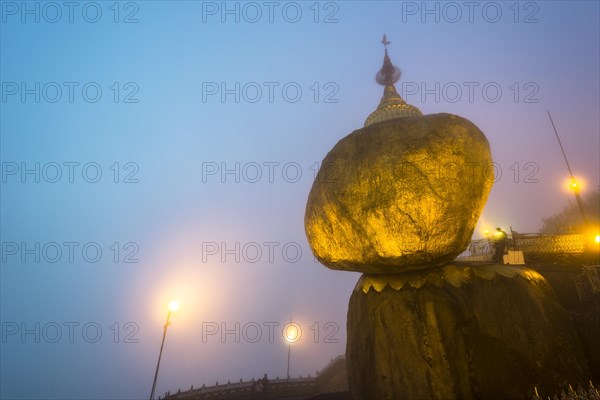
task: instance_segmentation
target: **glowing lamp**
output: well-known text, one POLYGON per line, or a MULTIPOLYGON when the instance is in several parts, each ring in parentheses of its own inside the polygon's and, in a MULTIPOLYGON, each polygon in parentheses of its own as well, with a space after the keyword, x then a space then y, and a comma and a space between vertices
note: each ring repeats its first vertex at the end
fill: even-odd
POLYGON ((298 328, 292 324, 289 324, 286 329, 285 336, 285 340, 289 342, 289 343, 293 343, 297 341, 299 339, 299 335, 298 328))
POLYGON ((172 313, 173 312, 177 311, 179 307, 179 303, 176 301, 171 301, 171 303, 169 305, 169 309, 172 313))

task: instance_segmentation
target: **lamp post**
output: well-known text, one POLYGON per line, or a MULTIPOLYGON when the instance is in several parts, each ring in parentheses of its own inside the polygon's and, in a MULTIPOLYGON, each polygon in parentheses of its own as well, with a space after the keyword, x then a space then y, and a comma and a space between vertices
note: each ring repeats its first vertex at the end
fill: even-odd
POLYGON ((287 367, 287 380, 291 379, 290 378, 290 364, 291 346, 291 341, 288 340, 288 350, 287 367))
POLYGON ((291 344, 297 342, 300 337, 300 333, 299 328, 290 318, 290 324, 286 325, 284 338, 288 343, 288 347, 287 370, 287 380, 291 379, 290 378, 290 364, 291 348, 291 344))
POLYGON ((548 114, 554 131, 566 164, 568 170, 570 175, 571 181, 570 187, 573 192, 575 197, 585 226, 589 226, 589 222, 587 214, 584 208, 583 203, 579 194, 579 187, 576 181, 567 158, 559 136, 549 111, 548 110, 548 114))
POLYGON ((158 359, 151 392, 150 396, 150 400, 153 400, 156 386, 158 373, 162 354, 168 326, 170 325, 170 319, 171 313, 176 311, 179 307, 179 305, 176 301, 172 301, 169 306, 169 310, 167 316, 166 322, 164 326, 163 336, 158 359))

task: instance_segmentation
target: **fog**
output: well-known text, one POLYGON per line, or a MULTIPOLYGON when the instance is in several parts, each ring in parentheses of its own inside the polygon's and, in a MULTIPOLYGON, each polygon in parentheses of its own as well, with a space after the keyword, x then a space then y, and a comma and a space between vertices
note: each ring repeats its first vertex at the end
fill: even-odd
POLYGON ((291 346, 290 375, 313 375, 345 350, 347 302, 360 274, 328 270, 315 260, 306 241, 303 222, 306 200, 320 162, 337 141, 360 127, 378 104, 383 91, 374 78, 383 61, 382 34, 387 33, 391 61, 403 71, 397 92, 425 114, 448 112, 472 120, 486 135, 491 145, 495 183, 473 236, 478 239, 490 226, 536 233, 543 218, 561 211, 571 195, 563 186, 569 176, 546 111, 551 112, 583 194, 599 188, 599 5, 595 2, 446 2, 205 2, 67 2, 2 2, 0 66, 2 86, 0 119, 2 172, 0 201, 2 246, 1 283, 0 397, 10 399, 148 399, 169 302, 177 298, 181 308, 171 316, 157 383, 157 394, 244 378, 286 376, 288 347, 281 334, 290 319, 303 329, 301 339, 291 346))

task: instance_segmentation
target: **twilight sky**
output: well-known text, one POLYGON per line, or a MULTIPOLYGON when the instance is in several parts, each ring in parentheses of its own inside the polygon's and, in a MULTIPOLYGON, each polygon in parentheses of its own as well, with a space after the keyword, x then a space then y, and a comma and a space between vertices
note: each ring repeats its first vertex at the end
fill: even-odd
POLYGON ((546 112, 550 110, 576 175, 584 180, 583 194, 598 188, 600 165, 599 3, 594 1, 502 2, 211 2, 189 1, 92 2, 1 2, 0 50, 1 112, 1 306, 0 397, 8 399, 141 399, 149 396, 168 303, 175 297, 181 304, 167 335, 156 393, 264 375, 285 377, 288 350, 281 331, 291 317, 303 331, 299 342, 292 345, 291 376, 313 374, 334 357, 344 353, 347 302, 359 274, 330 271, 314 261, 304 235, 303 221, 305 202, 320 161, 338 140, 361 126, 379 102, 383 90, 373 79, 383 60, 382 33, 388 33, 390 58, 403 71, 397 90, 425 114, 445 112, 461 115, 478 125, 490 141, 497 177, 474 237, 490 226, 535 233, 543 218, 561 210, 570 197, 563 187, 568 174, 546 112))

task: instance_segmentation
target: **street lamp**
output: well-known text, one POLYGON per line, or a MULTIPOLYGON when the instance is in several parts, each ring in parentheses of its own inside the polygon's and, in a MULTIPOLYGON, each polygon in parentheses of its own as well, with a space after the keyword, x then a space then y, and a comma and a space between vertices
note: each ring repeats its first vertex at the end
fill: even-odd
POLYGON ((285 333, 284 338, 288 343, 288 348, 287 371, 287 379, 290 380, 290 362, 291 348, 291 344, 297 342, 300 338, 301 335, 299 326, 293 322, 290 318, 290 323, 285 326, 285 333))
POLYGON ((548 110, 548 114, 554 131, 566 164, 571 180, 570 187, 574 194, 582 217, 583 221, 586 226, 590 224, 582 202, 581 198, 579 194, 580 189, 574 176, 569 163, 557 130, 555 126, 549 111, 548 110))
POLYGON ((158 360, 156 369, 153 382, 152 389, 150 396, 150 400, 153 400, 156 386, 158 373, 164 344, 168 326, 170 325, 170 319, 171 313, 177 311, 179 305, 177 301, 172 301, 169 305, 169 309, 165 325, 164 326, 164 330, 158 360))

